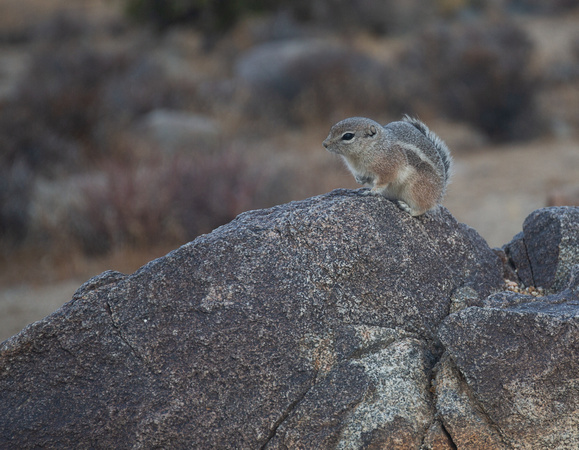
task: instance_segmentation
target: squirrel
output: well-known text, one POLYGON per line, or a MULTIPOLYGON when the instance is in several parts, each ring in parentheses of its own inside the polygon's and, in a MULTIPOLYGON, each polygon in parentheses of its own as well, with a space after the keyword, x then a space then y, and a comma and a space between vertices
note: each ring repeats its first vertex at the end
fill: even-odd
POLYGON ((447 145, 421 121, 406 115, 402 120, 390 123, 384 126, 370 119, 359 117, 349 118, 339 122, 332 127, 328 136, 322 144, 330 152, 341 156, 359 184, 370 184, 373 188, 365 193, 372 195, 382 195, 387 198, 396 201, 400 208, 415 216, 419 216, 434 208, 442 201, 452 173, 452 158, 447 145))

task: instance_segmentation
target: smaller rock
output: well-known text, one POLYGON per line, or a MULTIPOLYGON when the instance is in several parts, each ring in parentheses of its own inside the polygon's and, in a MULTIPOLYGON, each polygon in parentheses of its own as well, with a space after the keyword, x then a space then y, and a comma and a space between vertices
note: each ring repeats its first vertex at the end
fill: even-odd
POLYGON ((168 154, 172 154, 182 151, 192 152, 202 149, 213 148, 218 145, 221 132, 219 124, 214 120, 206 116, 181 111, 158 109, 147 114, 134 128, 136 133, 142 138, 146 139, 156 148, 168 154))
POLYGON ((529 215, 523 225, 523 232, 515 236, 512 241, 503 248, 521 281, 527 286, 542 287, 552 293, 556 292, 565 286, 568 281, 572 267, 579 263, 579 207, 551 207, 538 210, 529 215))
MULTIPOLYGON (((577 356, 579 352, 579 297, 577 293, 579 281, 579 265, 570 270, 570 282, 562 292, 542 297, 506 292, 498 293, 485 300, 484 307, 470 307, 447 317, 439 331, 439 337, 457 370, 453 371, 451 363, 441 363, 437 377, 437 409, 455 444, 461 448, 461 436, 480 436, 483 428, 492 436, 497 429, 506 448, 579 448, 579 368, 577 356)), ((502 448, 499 442, 475 448, 502 448)), ((466 448, 473 448, 470 441, 465 441, 466 448)))

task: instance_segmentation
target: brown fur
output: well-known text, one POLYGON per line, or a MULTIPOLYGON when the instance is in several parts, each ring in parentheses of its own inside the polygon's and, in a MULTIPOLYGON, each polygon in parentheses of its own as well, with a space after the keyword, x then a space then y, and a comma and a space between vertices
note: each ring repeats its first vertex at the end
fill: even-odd
POLYGON ((414 216, 418 216, 435 207, 442 200, 450 177, 452 162, 448 149, 444 143, 423 124, 415 119, 407 118, 401 122, 394 122, 384 127, 370 119, 362 118, 351 118, 340 122, 333 126, 323 145, 331 152, 342 156, 358 182, 372 186, 371 194, 379 194, 398 202, 399 206, 414 216))

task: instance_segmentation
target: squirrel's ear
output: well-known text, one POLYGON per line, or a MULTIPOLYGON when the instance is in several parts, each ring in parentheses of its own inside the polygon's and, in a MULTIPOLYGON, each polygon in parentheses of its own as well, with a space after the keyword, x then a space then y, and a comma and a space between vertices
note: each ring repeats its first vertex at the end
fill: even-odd
POLYGON ((376 135, 377 131, 375 125, 371 125, 368 131, 368 136, 372 137, 372 136, 376 135))

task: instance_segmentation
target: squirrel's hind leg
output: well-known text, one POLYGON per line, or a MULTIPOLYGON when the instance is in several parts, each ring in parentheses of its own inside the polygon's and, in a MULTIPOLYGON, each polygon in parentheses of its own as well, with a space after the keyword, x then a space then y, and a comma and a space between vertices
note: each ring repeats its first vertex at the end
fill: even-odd
POLYGON ((403 210, 409 213, 410 215, 415 216, 419 216, 423 215, 426 211, 415 209, 410 206, 405 202, 401 200, 397 200, 396 202, 399 207, 403 210))
POLYGON ((384 189, 380 190, 374 188, 367 190, 362 190, 361 194, 367 196, 378 196, 386 198, 392 200, 399 208, 408 213, 412 216, 418 216, 422 215, 427 211, 416 208, 411 207, 409 204, 402 200, 396 198, 388 194, 384 189))
POLYGON ((364 187, 362 191, 361 189, 361 195, 370 196, 384 196, 382 193, 374 189, 364 189, 364 187))

